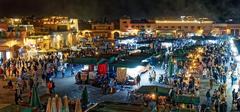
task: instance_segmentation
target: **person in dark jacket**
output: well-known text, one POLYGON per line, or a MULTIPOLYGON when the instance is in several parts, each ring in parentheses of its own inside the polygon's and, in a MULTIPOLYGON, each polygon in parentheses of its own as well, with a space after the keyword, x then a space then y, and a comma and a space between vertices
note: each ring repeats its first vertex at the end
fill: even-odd
POLYGON ((211 98, 210 89, 209 89, 206 94, 207 101, 207 105, 210 106, 211 104, 211 98))
POLYGON ((225 101, 221 103, 220 106, 220 112, 227 112, 227 105, 226 101, 225 101))

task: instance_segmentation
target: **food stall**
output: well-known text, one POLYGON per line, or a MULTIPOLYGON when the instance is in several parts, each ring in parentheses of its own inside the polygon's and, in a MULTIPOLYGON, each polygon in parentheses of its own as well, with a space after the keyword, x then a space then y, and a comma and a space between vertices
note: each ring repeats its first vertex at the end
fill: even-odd
POLYGON ((186 110, 184 111, 193 112, 197 112, 198 105, 200 104, 200 97, 189 95, 176 95, 173 99, 177 105, 174 112, 177 111, 175 112, 186 110))

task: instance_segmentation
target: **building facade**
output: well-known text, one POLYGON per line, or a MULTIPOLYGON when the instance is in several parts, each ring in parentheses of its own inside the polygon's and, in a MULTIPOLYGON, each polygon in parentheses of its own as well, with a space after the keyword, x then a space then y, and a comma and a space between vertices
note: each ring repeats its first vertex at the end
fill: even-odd
POLYGON ((189 35, 204 35, 202 34, 208 35, 210 34, 213 22, 214 21, 209 20, 206 18, 200 18, 186 17, 182 17, 178 19, 167 19, 147 20, 133 20, 129 18, 124 18, 120 19, 120 31, 124 33, 122 33, 123 36, 132 35, 144 35, 148 36, 155 37, 163 35, 170 35, 174 36, 181 37, 189 35))
POLYGON ((112 23, 93 23, 92 26, 91 31, 91 35, 94 37, 98 37, 112 39, 113 38, 111 32, 112 31, 114 30, 114 24, 112 23))
POLYGON ((214 36, 225 35, 229 35, 233 36, 238 37, 240 36, 240 24, 234 24, 228 23, 230 24, 226 23, 220 23, 216 24, 213 24, 212 33, 214 36))

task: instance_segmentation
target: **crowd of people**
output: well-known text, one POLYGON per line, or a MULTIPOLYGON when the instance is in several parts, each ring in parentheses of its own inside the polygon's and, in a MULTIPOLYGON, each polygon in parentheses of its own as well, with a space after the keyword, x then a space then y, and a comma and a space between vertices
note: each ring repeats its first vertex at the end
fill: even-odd
MULTIPOLYGON (((197 67, 196 69, 197 73, 187 76, 185 75, 189 75, 187 72, 191 63, 189 60, 179 65, 178 62, 174 62, 174 69, 182 69, 177 72, 173 69, 173 77, 168 77, 169 71, 169 66, 170 52, 172 52, 178 48, 172 48, 165 57, 167 61, 164 62, 162 69, 165 69, 165 74, 157 74, 153 67, 149 71, 149 79, 150 83, 155 82, 166 85, 171 87, 171 90, 169 94, 170 99, 172 99, 177 95, 187 95, 191 96, 200 97, 200 89, 204 89, 200 87, 200 78, 207 79, 209 80, 209 87, 205 93, 206 99, 206 103, 202 104, 201 107, 202 111, 209 109, 213 107, 216 112, 226 112, 229 105, 227 102, 227 87, 235 84, 238 75, 236 62, 234 61, 232 53, 230 49, 229 43, 225 42, 226 43, 210 44, 202 45, 203 51, 199 57, 195 59, 197 67), (231 80, 231 85, 228 85, 228 76, 231 80), (213 85, 218 85, 218 88, 217 88, 213 85), (194 75, 202 76, 203 77, 198 77, 194 75)), ((3 80, 7 80, 7 84, 2 87, 9 89, 15 89, 15 103, 19 105, 19 102, 23 100, 23 93, 28 92, 31 97, 31 89, 36 86, 37 87, 42 84, 45 84, 48 89, 50 94, 54 94, 56 85, 52 79, 52 77, 57 77, 59 72, 65 77, 67 67, 61 63, 61 58, 57 55, 52 53, 42 56, 29 58, 25 57, 12 58, 3 62, 0 68, 0 75, 3 80)), ((95 85, 101 88, 103 94, 111 93, 114 91, 118 84, 115 78, 107 76, 109 74, 102 75, 96 74, 96 77, 94 79, 94 83, 90 83, 89 78, 89 74, 85 79, 80 71, 75 77, 77 84, 90 84, 95 85)), ((234 89, 232 92, 233 105, 236 105, 237 110, 240 111, 240 100, 239 95, 240 89, 234 89)), ((75 52, 69 55, 71 56, 92 56, 96 54, 95 48, 90 50, 82 50, 79 52, 75 52)), ((136 85, 140 86, 142 81, 140 73, 135 79, 136 85)), ((71 66, 71 74, 75 75, 73 66, 71 66)), ((168 102, 174 103, 174 99, 168 102)), ((238 84, 240 88, 240 79, 238 84)), ((177 49, 183 49, 182 47, 177 49)))
POLYGON ((235 71, 230 65, 234 64, 233 61, 230 48, 227 44, 214 44, 216 45, 208 46, 207 45, 206 52, 202 60, 202 64, 204 69, 203 71, 203 75, 208 78, 209 78, 209 85, 210 87, 206 94, 207 102, 207 106, 209 106, 214 105, 215 109, 215 111, 219 111, 222 112, 227 111, 227 106, 231 106, 229 105, 227 105, 227 100, 226 102, 227 94, 226 96, 227 84, 227 77, 232 74, 228 74, 231 72, 232 73, 235 71), (219 85, 219 88, 214 90, 214 91, 213 95, 211 92, 213 88, 213 84, 214 82, 219 85))
POLYGON ((29 98, 30 100, 31 92, 32 88, 35 86, 37 87, 44 84, 48 87, 49 91, 50 94, 54 93, 55 84, 54 83, 52 79, 52 77, 58 73, 59 72, 58 67, 62 65, 61 64, 59 57, 55 54, 48 54, 48 55, 36 57, 32 57, 30 58, 24 57, 12 58, 3 62, 1 67, 0 68, 1 78, 7 82, 3 87, 7 89, 15 89, 15 103, 19 105, 19 101, 21 101, 24 99, 22 97, 24 93, 28 93, 29 94, 29 98))
MULTIPOLYGON (((212 106, 216 112, 226 112, 228 108, 228 106, 232 106, 227 103, 227 87, 229 86, 233 86, 235 83, 237 79, 238 74, 237 69, 237 65, 233 57, 230 47, 229 43, 225 42, 222 43, 214 44, 208 44, 204 45, 203 50, 204 51, 201 55, 196 61, 198 66, 197 69, 197 73, 204 79, 209 79, 209 88, 207 88, 206 97, 206 103, 202 104, 201 106, 201 110, 204 111, 208 109, 211 110, 212 106), (228 77, 231 77, 231 85, 228 85, 227 82, 228 77), (214 88, 216 87, 213 85, 218 85, 218 88, 214 88)), ((175 74, 173 78, 169 78, 165 75, 161 75, 160 74, 158 83, 166 84, 172 86, 172 89, 170 94, 170 98, 175 96, 176 95, 193 95, 197 97, 201 96, 200 95, 200 86, 199 78, 201 77, 194 76, 194 74, 187 78, 189 80, 186 80, 185 74, 187 70, 181 70, 184 71, 177 74, 175 71, 175 74)), ((240 107, 239 90, 234 90, 232 94, 233 98, 233 104, 236 104, 238 111, 240 111, 240 107)), ((187 69, 189 64, 189 62, 188 65, 184 65, 180 68, 187 69)), ((168 73, 167 69, 169 65, 166 67, 163 66, 163 68, 166 68, 166 73, 168 73)), ((238 85, 240 86, 240 80, 238 85)))

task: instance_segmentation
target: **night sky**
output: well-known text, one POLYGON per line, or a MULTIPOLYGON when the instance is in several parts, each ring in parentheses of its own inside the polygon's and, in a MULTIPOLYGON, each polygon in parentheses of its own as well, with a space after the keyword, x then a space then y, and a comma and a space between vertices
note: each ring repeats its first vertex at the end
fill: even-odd
POLYGON ((0 16, 23 16, 32 15, 37 16, 58 15, 62 15, 81 18, 88 19, 95 18, 104 18, 102 17, 111 18, 117 18, 126 15, 130 16, 134 18, 153 18, 166 16, 169 17, 177 17, 183 15, 191 15, 199 17, 208 17, 215 20, 223 20, 229 18, 239 19, 240 13, 240 0, 0 0, 0 16))

